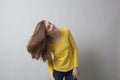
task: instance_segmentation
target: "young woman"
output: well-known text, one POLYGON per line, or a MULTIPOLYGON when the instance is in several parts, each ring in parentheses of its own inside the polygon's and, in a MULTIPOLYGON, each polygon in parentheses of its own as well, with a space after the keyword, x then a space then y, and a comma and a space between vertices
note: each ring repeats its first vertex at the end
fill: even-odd
POLYGON ((43 61, 48 63, 48 67, 50 75, 50 80, 63 80, 63 77, 65 77, 65 80, 73 80, 78 77, 78 51, 75 42, 69 29, 70 28, 64 27, 58 28, 52 23, 48 21, 44 20, 43 20, 38 23, 30 40, 27 46, 27 49, 28 51, 31 55, 33 59, 35 59, 39 60, 41 58, 43 61))

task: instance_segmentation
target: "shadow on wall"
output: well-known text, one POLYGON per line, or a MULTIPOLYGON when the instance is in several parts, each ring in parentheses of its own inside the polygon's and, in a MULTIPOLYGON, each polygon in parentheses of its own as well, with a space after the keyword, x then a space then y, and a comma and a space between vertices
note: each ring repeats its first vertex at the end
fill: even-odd
POLYGON ((102 80, 100 74, 101 73, 100 70, 100 65, 102 65, 102 63, 100 61, 100 55, 99 57, 97 52, 99 52, 94 48, 89 47, 85 47, 85 49, 83 49, 78 53, 80 54, 79 57, 79 69, 78 80, 102 80))

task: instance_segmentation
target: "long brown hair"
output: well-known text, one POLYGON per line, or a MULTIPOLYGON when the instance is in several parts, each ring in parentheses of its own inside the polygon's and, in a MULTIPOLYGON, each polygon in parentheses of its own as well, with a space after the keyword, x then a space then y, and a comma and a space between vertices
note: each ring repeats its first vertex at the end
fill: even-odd
POLYGON ((27 46, 27 50, 31 55, 33 59, 35 59, 39 60, 41 57, 42 59, 45 63, 47 59, 48 60, 50 56, 50 51, 48 46, 49 42, 49 40, 50 36, 46 35, 45 22, 45 20, 40 21, 38 24, 37 24, 33 34, 30 39, 27 46))

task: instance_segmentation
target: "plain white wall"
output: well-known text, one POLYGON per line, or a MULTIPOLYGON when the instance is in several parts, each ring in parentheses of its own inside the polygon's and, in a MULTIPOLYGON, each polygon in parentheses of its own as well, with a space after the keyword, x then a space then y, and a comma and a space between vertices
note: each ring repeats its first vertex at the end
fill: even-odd
POLYGON ((79 52, 79 66, 80 64, 79 72, 80 70, 79 79, 77 80, 120 80, 120 46, 120 42, 119 44, 120 38, 120 1, 118 0, 0 0, 0 80, 49 80, 49 75, 48 71, 47 64, 40 61, 33 60, 29 54, 26 50, 26 46, 28 40, 32 34, 36 24, 41 20, 44 19, 49 21, 53 23, 58 27, 60 27, 64 26, 69 27, 75 39, 79 52))

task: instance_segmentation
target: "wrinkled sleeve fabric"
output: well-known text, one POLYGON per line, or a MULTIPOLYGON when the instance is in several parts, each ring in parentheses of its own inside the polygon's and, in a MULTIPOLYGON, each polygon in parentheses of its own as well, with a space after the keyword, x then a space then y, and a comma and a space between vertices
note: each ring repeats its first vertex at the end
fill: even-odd
POLYGON ((70 33, 70 29, 68 29, 69 39, 71 47, 72 47, 74 59, 74 67, 78 67, 78 50, 74 39, 71 32, 70 33))
POLYGON ((48 61, 48 65, 49 73, 51 75, 53 75, 53 62, 52 57, 51 55, 48 61))

